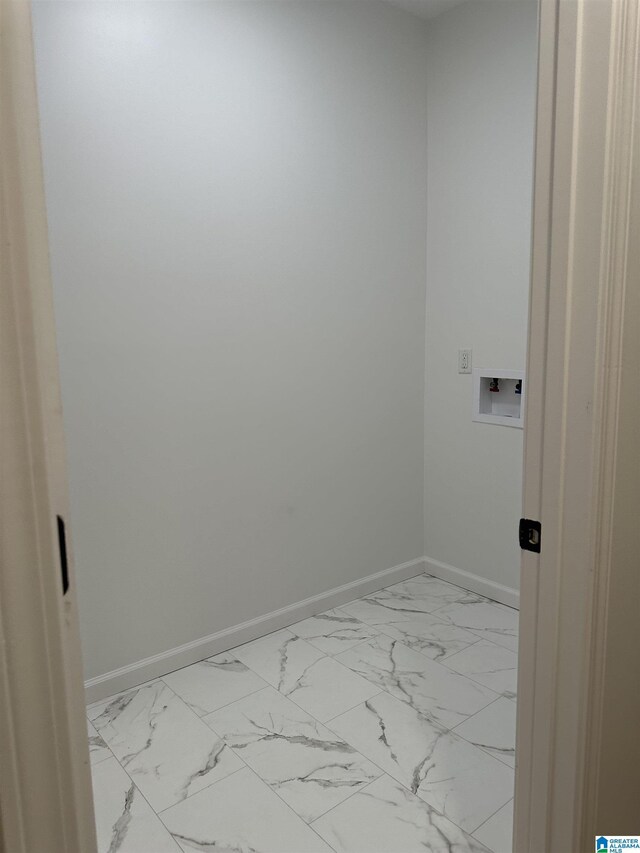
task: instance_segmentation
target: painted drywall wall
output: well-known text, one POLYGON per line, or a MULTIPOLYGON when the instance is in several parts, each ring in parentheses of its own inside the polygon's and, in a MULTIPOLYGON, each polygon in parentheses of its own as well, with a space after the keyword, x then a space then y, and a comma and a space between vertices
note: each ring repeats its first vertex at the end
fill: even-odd
POLYGON ((72 519, 87 679, 419 556, 423 547, 423 417, 426 196, 426 23, 385 3, 305 2, 48 2, 33 4, 44 165, 70 476, 72 519))
POLYGON ((519 553, 516 534, 521 504, 522 430, 472 422, 472 376, 457 374, 457 349, 473 349, 473 367, 524 369, 525 364, 528 304, 537 37, 537 4, 528 0, 488 0, 463 4, 439 16, 430 25, 428 67, 428 189, 425 421, 425 555, 432 559, 512 589, 519 587, 519 553))

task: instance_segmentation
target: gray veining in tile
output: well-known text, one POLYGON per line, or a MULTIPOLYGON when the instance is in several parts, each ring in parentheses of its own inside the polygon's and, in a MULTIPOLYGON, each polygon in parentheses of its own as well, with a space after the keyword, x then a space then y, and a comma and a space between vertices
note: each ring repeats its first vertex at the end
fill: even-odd
POLYGON ((271 787, 306 821, 310 822, 379 776, 382 772, 342 739, 271 687, 267 688, 207 716, 205 720, 242 758, 271 787))
POLYGON ((87 721, 88 740, 89 744, 90 762, 94 765, 112 756, 111 752, 102 738, 91 723, 87 721))
POLYGON ((147 686, 132 690, 103 704, 92 707, 92 723, 155 810, 159 811, 220 779, 242 766, 240 759, 162 682, 156 682, 147 686))
POLYGON ((323 722, 355 705, 378 692, 370 683, 287 630, 275 633, 237 649, 235 653, 269 683, 317 719, 323 722))
POLYGON ((444 665, 453 670, 510 698, 515 698, 517 693, 517 654, 504 647, 488 641, 481 641, 447 658, 444 665))
POLYGON ((265 687, 266 682, 230 653, 224 653, 179 670, 163 677, 163 681, 195 711, 198 715, 202 716, 265 687))
POLYGON ((373 627, 338 609, 334 609, 302 621, 289 627, 290 631, 328 655, 334 655, 346 650, 364 640, 371 638, 378 633, 373 627))
POLYGON ((388 776, 383 776, 314 822, 313 827, 333 848, 337 853, 488 853, 486 848, 426 803, 388 776))
POLYGON ((264 679, 268 683, 286 695, 296 688, 305 675, 310 666, 325 656, 323 652, 296 636, 290 631, 285 629, 270 634, 234 649, 235 656, 264 679))
POLYGON ((495 603, 485 600, 468 604, 460 603, 445 606, 437 610, 435 614, 438 618, 471 632, 483 639, 489 640, 517 653, 518 633, 518 612, 511 608, 495 603))
POLYGON ((379 627, 380 631, 395 639, 399 640, 406 646, 427 656, 432 659, 440 661, 480 641, 478 636, 441 620, 435 614, 425 614, 407 621, 387 622, 379 627))
POLYGON ((327 853, 331 850, 320 837, 300 818, 263 782, 247 767, 162 813, 163 821, 184 852, 201 851, 205 853, 327 853))
POLYGON ((513 700, 501 697, 455 728, 455 733, 463 737, 513 768, 515 764, 516 712, 516 704, 513 700))
POLYGON ((92 772, 98 853, 141 853, 146 850, 155 853, 179 853, 179 848, 150 806, 127 774, 118 763, 115 758, 111 757, 93 766, 92 772))
POLYGON ((371 681, 379 687, 412 706, 417 711, 450 729, 496 699, 496 693, 487 688, 453 672, 442 665, 407 647, 384 634, 340 654, 336 659, 371 681))
POLYGON ((424 717, 407 704, 385 693, 381 694, 330 722, 333 730, 396 779, 466 831, 471 832, 513 796, 513 771, 454 733, 446 730, 424 717))

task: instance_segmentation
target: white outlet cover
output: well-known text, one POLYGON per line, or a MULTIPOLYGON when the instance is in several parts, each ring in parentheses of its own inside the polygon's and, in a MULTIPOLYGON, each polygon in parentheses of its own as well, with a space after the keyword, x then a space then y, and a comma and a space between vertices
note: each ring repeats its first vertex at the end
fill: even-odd
POLYGON ((468 349, 460 349, 458 352, 458 374, 472 374, 472 350, 468 349))

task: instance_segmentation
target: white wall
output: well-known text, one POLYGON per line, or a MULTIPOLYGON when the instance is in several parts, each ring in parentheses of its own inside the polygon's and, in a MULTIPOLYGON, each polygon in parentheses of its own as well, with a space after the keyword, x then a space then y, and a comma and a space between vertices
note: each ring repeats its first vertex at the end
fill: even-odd
POLYGON ((425 23, 382 3, 232 2, 34 2, 34 17, 46 184, 86 675, 94 676, 421 555, 423 547, 423 423, 426 184, 425 23))
POLYGON ((425 551, 427 557, 516 590, 519 585, 519 554, 516 530, 521 507, 522 431, 512 428, 471 422, 471 376, 457 374, 457 349, 472 348, 474 367, 523 369, 525 365, 528 302, 537 37, 537 4, 532 0, 472 0, 445 13, 430 23, 428 70, 428 246, 425 407, 425 551))

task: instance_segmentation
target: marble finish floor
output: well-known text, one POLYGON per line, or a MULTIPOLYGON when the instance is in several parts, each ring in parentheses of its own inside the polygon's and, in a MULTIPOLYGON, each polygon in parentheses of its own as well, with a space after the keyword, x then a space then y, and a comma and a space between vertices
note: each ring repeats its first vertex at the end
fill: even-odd
POLYGON ((99 853, 331 853, 511 853, 514 769, 518 612, 427 575, 420 575, 87 707, 99 853))

